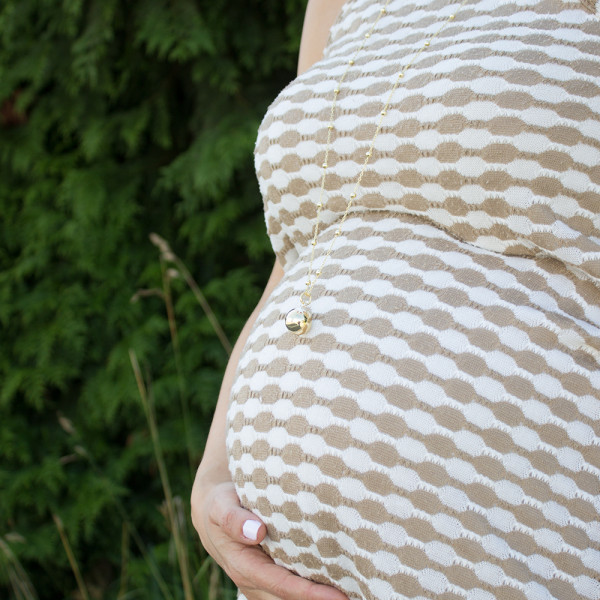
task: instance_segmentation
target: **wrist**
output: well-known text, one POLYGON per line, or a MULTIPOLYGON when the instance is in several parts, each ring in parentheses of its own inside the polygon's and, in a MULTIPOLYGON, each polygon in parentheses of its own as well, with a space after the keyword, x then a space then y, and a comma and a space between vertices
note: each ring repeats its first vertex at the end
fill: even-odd
POLYGON ((205 464, 204 459, 200 464, 197 470, 194 485, 194 487, 202 489, 206 491, 224 483, 232 483, 231 475, 226 465, 205 464))

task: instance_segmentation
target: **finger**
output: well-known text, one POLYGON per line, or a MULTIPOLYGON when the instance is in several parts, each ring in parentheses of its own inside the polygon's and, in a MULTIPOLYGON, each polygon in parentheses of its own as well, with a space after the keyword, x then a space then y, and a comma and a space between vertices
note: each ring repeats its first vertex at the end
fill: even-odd
POLYGON ((279 600, 348 600, 347 596, 340 591, 333 587, 316 583, 297 575, 285 568, 277 565, 263 552, 258 548, 241 547, 239 554, 232 562, 234 572, 232 578, 249 599, 264 600, 271 600, 271 596, 279 600))
POLYGON ((209 515, 211 520, 219 526, 231 539, 247 545, 255 545, 261 542, 266 535, 266 527, 258 517, 251 512, 241 507, 239 503, 239 499, 232 486, 225 486, 221 489, 216 491, 212 501, 209 515))

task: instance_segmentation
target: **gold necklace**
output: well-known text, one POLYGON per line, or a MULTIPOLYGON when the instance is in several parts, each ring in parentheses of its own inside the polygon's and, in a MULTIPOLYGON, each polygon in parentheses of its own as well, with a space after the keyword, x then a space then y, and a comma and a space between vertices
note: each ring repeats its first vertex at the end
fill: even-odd
POLYGON ((383 121, 391 102, 394 93, 408 70, 431 43, 447 26, 455 17, 457 12, 466 4, 467 0, 463 0, 455 13, 451 14, 434 34, 423 42, 422 46, 416 51, 410 60, 400 71, 379 115, 375 133, 366 152, 362 168, 350 194, 345 211, 341 219, 320 266, 313 275, 313 268, 317 239, 319 232, 321 212, 324 206, 325 186, 329 155, 338 97, 343 83, 350 68, 354 65, 357 55, 362 51, 382 17, 387 13, 387 7, 392 0, 386 0, 384 7, 379 11, 376 19, 369 30, 365 35, 361 44, 347 63, 346 67, 333 92, 333 100, 330 113, 324 161, 322 165, 322 172, 320 192, 316 218, 311 245, 312 246, 305 291, 300 296, 300 308, 293 309, 286 314, 285 323, 288 330, 300 336, 309 331, 312 321, 312 315, 309 309, 312 298, 312 290, 332 252, 337 239, 341 234, 341 229, 357 196, 362 179, 373 153, 375 141, 381 130, 383 121))

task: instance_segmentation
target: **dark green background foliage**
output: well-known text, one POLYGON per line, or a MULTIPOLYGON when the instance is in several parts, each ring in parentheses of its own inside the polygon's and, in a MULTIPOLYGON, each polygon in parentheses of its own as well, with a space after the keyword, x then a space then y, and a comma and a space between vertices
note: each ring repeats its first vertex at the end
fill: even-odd
MULTIPOLYGON (((179 378, 164 303, 158 292, 130 302, 136 291, 162 288, 162 265, 148 235, 154 231, 167 240, 199 284, 232 342, 259 296, 273 261, 251 158, 257 128, 267 106, 294 73, 305 0, 1 0, 0 9, 0 454, 0 598, 13 597, 19 561, 42 599, 72 598, 77 585, 51 514, 59 515, 91 596, 116 599, 121 575, 123 521, 136 528, 175 598, 183 597, 168 522, 159 508, 164 498, 148 427, 127 352, 133 348, 150 383, 173 492, 187 507, 193 469, 201 455, 227 356, 207 318, 182 278, 171 281, 181 354, 179 378), (189 406, 187 427, 182 415, 189 406)), ((129 597, 162 598, 136 545, 126 535, 129 597)), ((205 567, 204 555, 188 529, 192 571, 205 567)), ((203 594, 199 576, 195 584, 197 599, 203 594)))

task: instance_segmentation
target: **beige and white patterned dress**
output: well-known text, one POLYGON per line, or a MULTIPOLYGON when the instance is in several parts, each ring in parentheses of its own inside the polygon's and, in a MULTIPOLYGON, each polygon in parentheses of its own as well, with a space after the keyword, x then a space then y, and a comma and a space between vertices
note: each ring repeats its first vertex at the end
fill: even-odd
MULTIPOLYGON (((276 562, 303 576, 338 587, 352 599, 521 600, 600 600, 600 20, 593 0, 470 0, 411 68, 393 98, 358 197, 330 259, 314 290, 312 331, 300 338, 286 331, 283 319, 304 289, 333 89, 347 62, 383 5, 375 0, 348 0, 333 28, 324 58, 283 90, 271 106, 258 133, 256 161, 269 235, 286 273, 257 319, 240 361, 228 415, 227 444, 231 474, 243 504, 262 518, 269 529, 264 549, 276 562)), ((458 5, 443 0, 394 0, 349 72, 340 92, 327 180, 327 204, 316 255, 324 253, 358 175, 383 102, 401 66, 458 5)))

